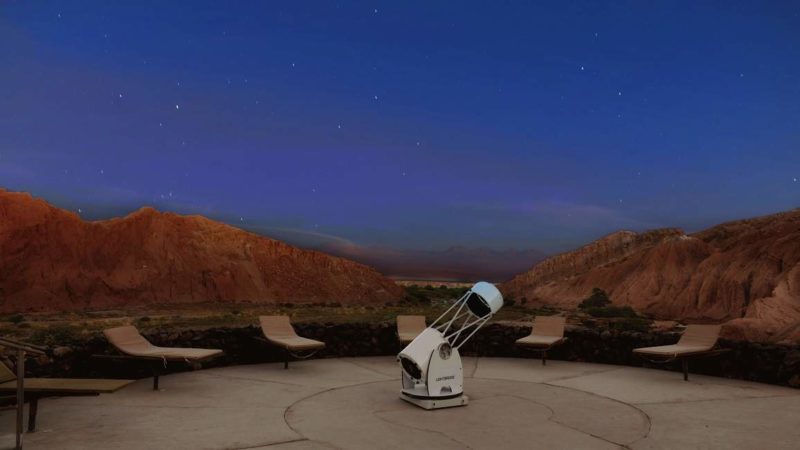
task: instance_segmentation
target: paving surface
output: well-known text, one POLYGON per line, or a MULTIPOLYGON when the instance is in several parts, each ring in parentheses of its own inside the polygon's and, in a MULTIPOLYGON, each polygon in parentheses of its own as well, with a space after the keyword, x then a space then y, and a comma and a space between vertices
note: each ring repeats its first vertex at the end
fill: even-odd
MULTIPOLYGON (((152 392, 150 380, 142 380, 117 393, 96 397, 41 400, 37 432, 25 435, 25 449, 264 449, 275 450, 328 449, 495 449, 499 448, 550 449, 696 449, 797 449, 800 438, 800 390, 697 375, 685 383, 680 373, 617 366, 551 361, 544 368, 536 359, 464 358, 465 390, 471 401, 466 407, 432 411, 423 410, 399 400, 399 368, 392 357, 313 360, 293 363, 287 371, 279 364, 239 366, 177 374, 161 378, 162 391, 152 392)), ((0 433, 3 443, 13 442, 14 411, 0 412, 0 433)))

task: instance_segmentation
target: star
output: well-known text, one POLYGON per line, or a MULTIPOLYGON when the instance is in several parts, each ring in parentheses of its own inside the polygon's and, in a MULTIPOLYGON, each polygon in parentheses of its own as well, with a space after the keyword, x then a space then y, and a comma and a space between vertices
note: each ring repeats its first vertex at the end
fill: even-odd
POLYGON ((79 214, 82 213, 82 209, 80 208, 78 208, 78 212, 79 214))
POLYGON ((739 74, 740 78, 744 77, 744 75, 745 74, 741 73, 739 74))
POLYGON ((104 170, 102 168, 101 170, 100 168, 99 172, 102 176, 104 174, 104 170))
POLYGON ((618 91, 618 96, 621 96, 622 95, 621 91, 618 91))
POLYGON ((163 127, 163 123, 161 122, 159 122, 159 127, 163 127))
POLYGON ((180 107, 177 103, 175 106, 176 111, 177 110, 181 109, 180 108, 180 107))
POLYGON ((793 182, 797 182, 798 180, 799 179, 795 177, 794 179, 793 177, 793 182))
POLYGON ((583 71, 585 70, 585 67, 584 66, 580 66, 580 70, 583 71))
POLYGON ((373 99, 377 101, 378 100, 378 96, 376 94, 375 96, 374 94, 373 99))
POLYGON ((58 19, 61 19, 62 15, 61 17, 61 13, 58 13, 57 15, 58 19))
POLYGON ((402 176, 405 177, 407 175, 406 172, 402 172, 402 176))
POLYGON ((294 69, 295 66, 295 63, 293 63, 295 62, 291 63, 291 65, 294 69))
POLYGON ((341 129, 342 127, 342 125, 340 124, 336 126, 338 127, 336 128, 341 129))
POLYGON ((121 92, 119 95, 119 98, 122 98, 123 96, 123 95, 121 92))
POLYGON ((374 9, 374 14, 377 14, 378 13, 378 9, 374 9))

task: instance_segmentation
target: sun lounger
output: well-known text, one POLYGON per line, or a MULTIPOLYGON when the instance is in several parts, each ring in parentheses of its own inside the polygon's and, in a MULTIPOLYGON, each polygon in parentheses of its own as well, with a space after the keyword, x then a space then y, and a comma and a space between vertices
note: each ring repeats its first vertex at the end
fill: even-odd
MULTIPOLYGON (((73 379, 51 378, 24 378, 24 385, 25 398, 29 403, 28 432, 35 431, 39 399, 47 397, 82 396, 94 396, 104 393, 112 393, 134 382, 134 380, 96 379, 73 379)), ((15 374, 4 364, 0 363, 0 393, 15 393, 17 388, 15 374)))
POLYGON ((291 324, 288 316, 260 316, 259 319, 262 331, 268 343, 281 348, 285 351, 284 368, 288 370, 289 355, 302 359, 310 357, 318 351, 325 348, 325 343, 320 341, 304 338, 297 335, 291 324))
POLYGON ((417 315, 398 315, 396 319, 397 323, 397 332, 399 341, 401 345, 407 345, 417 337, 421 332, 427 328, 425 316, 417 315))
POLYGON ((138 359, 156 362, 156 364, 151 364, 153 371, 153 389, 158 391, 158 383, 161 366, 166 367, 168 362, 183 362, 195 366, 203 362, 221 355, 224 351, 217 349, 187 348, 175 348, 155 346, 145 339, 134 326, 123 326, 104 330, 103 333, 112 345, 125 355, 129 359, 138 359))
POLYGON ((517 345, 537 351, 541 352, 542 358, 542 364, 546 366, 546 354, 552 347, 565 341, 564 330, 566 321, 565 317, 557 316, 535 316, 531 334, 516 341, 517 345))
POLYGON ((688 359, 698 357, 713 356, 728 350, 722 349, 714 349, 720 334, 721 329, 721 325, 688 325, 679 340, 676 344, 662 346, 639 348, 633 350, 634 353, 653 362, 668 362, 676 360, 681 360, 684 374, 684 380, 688 380, 688 359))

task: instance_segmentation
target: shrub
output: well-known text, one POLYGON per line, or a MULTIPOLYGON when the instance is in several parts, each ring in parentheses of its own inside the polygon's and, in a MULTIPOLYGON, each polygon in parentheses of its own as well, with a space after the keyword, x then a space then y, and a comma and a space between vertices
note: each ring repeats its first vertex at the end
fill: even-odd
POLYGON ((20 314, 15 314, 13 315, 12 315, 7 318, 8 322, 12 323, 13 324, 18 325, 25 321, 25 319, 24 315, 20 314))
POLYGON ((607 306, 611 304, 611 301, 605 291, 599 288, 593 288, 590 296, 585 299, 577 306, 581 309, 598 308, 602 308, 607 306))
POLYGON ((609 329, 621 331, 649 332, 652 321, 648 319, 639 317, 630 317, 611 321, 609 324, 609 329))
POLYGON ((417 286, 411 286, 405 289, 407 294, 406 299, 410 302, 414 302, 430 304, 431 300, 428 295, 433 295, 425 291, 429 291, 428 287, 424 288, 420 288, 417 286))
POLYGON ((39 345, 52 346, 60 346, 74 344, 81 341, 81 329, 73 325, 53 325, 43 329, 36 330, 31 336, 31 341, 39 345))
POLYGON ((591 307, 584 309, 588 314, 594 317, 613 318, 619 317, 626 318, 634 318, 638 317, 637 313, 629 306, 613 306, 599 307, 591 307))

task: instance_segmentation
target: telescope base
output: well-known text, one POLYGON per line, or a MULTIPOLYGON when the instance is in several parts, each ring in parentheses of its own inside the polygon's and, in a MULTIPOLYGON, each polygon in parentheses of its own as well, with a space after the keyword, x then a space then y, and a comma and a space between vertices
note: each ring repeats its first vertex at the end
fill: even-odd
POLYGON ((439 409, 462 406, 466 406, 469 400, 468 396, 462 394, 456 397, 450 398, 438 398, 434 397, 422 398, 412 397, 401 391, 400 398, 410 403, 427 410, 439 409))

